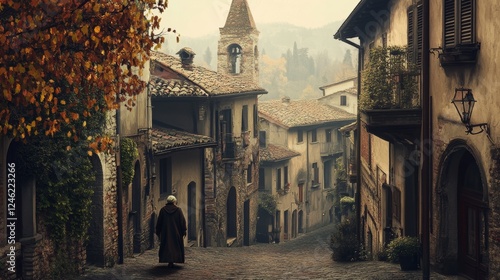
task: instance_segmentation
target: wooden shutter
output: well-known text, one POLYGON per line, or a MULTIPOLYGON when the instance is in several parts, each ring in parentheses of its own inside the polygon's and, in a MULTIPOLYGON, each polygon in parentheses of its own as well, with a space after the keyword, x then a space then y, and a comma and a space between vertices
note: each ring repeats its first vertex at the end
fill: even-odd
POLYGON ((455 0, 444 0, 444 13, 443 18, 444 22, 443 29, 443 37, 444 48, 454 47, 456 44, 456 25, 455 21, 456 17, 455 12, 455 0))
POLYGON ((407 15, 408 19, 407 28, 408 26, 407 33, 407 38, 408 56, 408 60, 412 62, 415 62, 414 43, 414 10, 412 5, 408 10, 408 14, 407 15))
POLYGON ((416 45, 416 60, 415 62, 417 66, 421 66, 422 60, 423 39, 423 6, 421 3, 417 5, 416 11, 417 15, 416 20, 416 32, 417 36, 416 45))
POLYGON ((473 14, 474 14, 473 7, 473 0, 460 0, 460 34, 459 32, 460 39, 460 43, 464 44, 468 44, 473 43, 473 23, 474 19, 473 14))
POLYGON ((417 66, 420 66, 422 61, 423 25, 423 6, 420 1, 417 5, 411 6, 408 10, 408 60, 413 63, 417 66))

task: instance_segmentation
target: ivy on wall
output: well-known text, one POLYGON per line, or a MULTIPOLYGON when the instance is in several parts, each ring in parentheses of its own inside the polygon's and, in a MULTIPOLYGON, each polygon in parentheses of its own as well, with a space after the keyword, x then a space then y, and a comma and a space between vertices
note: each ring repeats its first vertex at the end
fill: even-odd
POLYGON ((362 74, 362 87, 360 97, 360 110, 375 109, 404 108, 409 108, 418 107, 418 72, 415 66, 407 58, 407 51, 406 47, 400 46, 392 46, 387 48, 377 47, 370 50, 370 60, 362 74))
POLYGON ((278 204, 276 196, 274 196, 268 193, 259 193, 259 208, 260 208, 265 211, 270 215, 274 215, 277 208, 277 204, 278 204))
POLYGON ((136 143, 132 139, 128 138, 123 138, 120 142, 120 165, 122 172, 122 187, 126 187, 132 182, 135 172, 134 163, 138 156, 138 149, 136 143))
MULTIPOLYGON (((61 265, 68 268, 78 268, 75 264, 77 256, 72 255, 68 249, 73 247, 77 244, 83 244, 87 240, 91 217, 91 209, 93 190, 95 179, 94 170, 89 156, 95 139, 102 136, 105 125, 105 113, 98 110, 92 111, 84 110, 84 105, 75 102, 68 113, 75 115, 75 120, 70 124, 61 123, 61 129, 52 136, 36 135, 23 142, 14 143, 17 147, 16 162, 17 172, 25 177, 32 176, 36 181, 37 219, 41 219, 46 228, 48 237, 54 245, 54 258, 67 263, 61 265)), ((97 107, 105 102, 98 92, 87 92, 94 95, 97 107)), ((61 93, 61 98, 71 99, 76 97, 74 93, 61 93)))

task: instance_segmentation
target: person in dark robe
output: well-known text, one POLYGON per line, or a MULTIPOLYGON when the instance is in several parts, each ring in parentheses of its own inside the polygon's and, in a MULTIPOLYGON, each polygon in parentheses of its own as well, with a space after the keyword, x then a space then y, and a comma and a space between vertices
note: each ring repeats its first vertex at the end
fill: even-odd
POLYGON ((185 263, 184 248, 184 241, 183 239, 186 235, 186 221, 182 211, 177 205, 177 200, 174 195, 167 196, 167 203, 160 211, 157 222, 156 229, 156 234, 160 240, 159 255, 159 263, 168 263, 168 267, 174 267, 174 263, 185 263))

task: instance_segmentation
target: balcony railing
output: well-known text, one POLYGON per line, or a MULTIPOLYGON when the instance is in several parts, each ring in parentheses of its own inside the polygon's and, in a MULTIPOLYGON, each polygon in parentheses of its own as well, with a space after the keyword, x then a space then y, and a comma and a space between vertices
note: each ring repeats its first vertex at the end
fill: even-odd
POLYGON ((379 48, 371 49, 370 56, 370 61, 363 73, 362 88, 360 99, 360 106, 361 110, 381 109, 408 109, 420 107, 420 74, 417 67, 412 63, 408 57, 408 52, 406 48, 400 47, 379 48))
POLYGON ((320 151, 321 155, 331 155, 339 153, 342 153, 343 151, 340 144, 335 142, 322 142, 324 143, 320 143, 320 151))

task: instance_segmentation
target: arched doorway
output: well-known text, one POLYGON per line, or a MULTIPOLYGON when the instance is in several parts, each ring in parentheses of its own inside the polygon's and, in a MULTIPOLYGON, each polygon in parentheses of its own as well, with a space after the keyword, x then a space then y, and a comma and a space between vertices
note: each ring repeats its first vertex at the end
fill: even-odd
POLYGON ((486 279, 488 274, 487 269, 488 251, 487 242, 488 238, 487 223, 488 196, 483 172, 471 149, 462 141, 453 142, 443 156, 441 172, 438 184, 438 193, 439 203, 437 211, 440 215, 439 232, 438 257, 441 261, 438 265, 441 270, 446 273, 458 273, 476 279, 486 279))
POLYGON ((141 183, 142 179, 141 174, 140 162, 137 160, 135 164, 134 171, 134 175, 132 183, 132 202, 133 224, 133 253, 141 253, 142 234, 141 233, 142 228, 141 223, 142 218, 141 203, 142 191, 141 193, 142 188, 141 183))
POLYGON ((191 241, 196 241, 197 239, 197 231, 196 229, 197 225, 196 212, 197 214, 196 192, 196 183, 194 182, 190 182, 188 186, 188 214, 187 212, 188 218, 188 240, 191 241))
POLYGON ((226 227, 227 229, 226 233, 227 239, 231 238, 235 238, 237 235, 237 204, 236 189, 233 187, 231 187, 227 199, 227 221, 226 219, 227 225, 226 227))
POLYGON ((297 230, 298 232, 297 223, 297 210, 294 210, 292 213, 292 223, 291 221, 292 229, 292 238, 296 238, 297 236, 297 230))
POLYGON ((298 213, 298 233, 302 233, 304 232, 303 227, 303 212, 301 209, 298 213))
POLYGON ((103 204, 104 199, 103 192, 103 169, 99 158, 96 154, 92 154, 91 161, 95 178, 95 182, 93 186, 93 191, 91 211, 92 216, 89 227, 88 232, 89 237, 87 246, 86 247, 87 263, 103 267, 105 265, 104 254, 104 222, 103 213, 104 215, 103 204))

